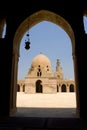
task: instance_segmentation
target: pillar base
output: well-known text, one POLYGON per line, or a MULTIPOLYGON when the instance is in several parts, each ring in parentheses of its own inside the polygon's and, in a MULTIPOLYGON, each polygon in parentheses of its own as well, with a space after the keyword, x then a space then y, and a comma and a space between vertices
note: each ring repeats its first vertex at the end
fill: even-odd
POLYGON ((12 108, 14 109, 10 109, 10 116, 14 116, 16 114, 17 110, 17 108, 12 108))
POLYGON ((80 111, 77 107, 76 109, 76 115, 79 119, 80 117, 80 111))

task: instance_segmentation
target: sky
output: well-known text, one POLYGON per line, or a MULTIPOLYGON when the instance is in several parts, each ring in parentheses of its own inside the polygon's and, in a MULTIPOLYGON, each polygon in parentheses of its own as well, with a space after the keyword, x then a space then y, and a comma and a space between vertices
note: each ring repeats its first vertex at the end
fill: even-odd
MULTIPOLYGON (((74 79, 74 67, 72 53, 72 47, 71 40, 66 32, 59 26, 53 23, 45 21, 41 22, 32 27, 29 31, 30 45, 30 49, 28 50, 25 49, 25 41, 27 38, 26 34, 27 34, 27 31, 22 39, 20 45, 20 55, 18 65, 18 80, 23 80, 27 74, 31 65, 33 58, 37 55, 41 53, 42 53, 48 57, 51 63, 53 73, 53 75, 56 70, 56 65, 57 59, 60 59, 60 64, 62 68, 65 80, 66 79, 74 79)), ((87 31, 87 18, 84 18, 84 24, 87 31)))
POLYGON ((73 72, 73 68, 72 53, 71 42, 68 35, 67 34, 62 28, 57 25, 56 25, 53 23, 45 21, 42 22, 34 26, 29 30, 30 46, 30 50, 26 50, 24 47, 25 43, 26 38, 27 40, 26 34, 23 38, 21 42, 20 49, 20 55, 18 69, 18 79, 24 79, 29 69, 33 59, 36 55, 40 54, 40 52, 47 56, 50 60, 53 72, 54 73, 56 69, 56 63, 57 59, 60 59, 61 66, 64 74, 65 76, 65 78, 73 78, 74 76, 73 72))

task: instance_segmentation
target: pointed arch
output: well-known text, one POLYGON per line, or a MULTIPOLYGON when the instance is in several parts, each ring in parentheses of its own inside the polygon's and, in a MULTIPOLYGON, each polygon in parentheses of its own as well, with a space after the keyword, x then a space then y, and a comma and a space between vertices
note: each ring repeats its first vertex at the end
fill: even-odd
POLYGON ((37 80, 36 83, 36 93, 42 93, 42 83, 41 85, 42 81, 41 80, 37 80))
MULTIPOLYGON (((11 104, 11 109, 12 109, 17 109, 13 107, 16 107, 16 91, 15 87, 17 82, 17 78, 18 64, 18 59, 20 55, 19 49, 20 47, 20 45, 22 38, 27 31, 35 25, 40 22, 45 20, 46 21, 52 22, 53 23, 59 26, 63 29, 65 30, 65 31, 69 36, 71 40, 72 46, 72 54, 74 57, 75 47, 75 40, 74 33, 70 25, 64 18, 53 12, 46 10, 41 10, 39 11, 34 13, 25 19, 20 25, 16 31, 15 36, 14 34, 13 45, 13 53, 12 66, 11 87, 12 91, 11 89, 11 101, 10 101, 12 105, 11 104)), ((15 110, 11 110, 13 111, 15 110)))
POLYGON ((66 85, 64 83, 61 87, 61 92, 66 92, 66 85))
POLYGON ((69 87, 69 92, 75 92, 74 87, 73 83, 72 85, 71 83, 69 87))
POLYGON ((1 19, 0 20, 0 38, 5 38, 6 32, 6 20, 7 19, 3 18, 1 19))
POLYGON ((72 46, 72 54, 74 53, 75 49, 75 40, 74 33, 70 25, 64 18, 57 14, 47 10, 41 10, 37 12, 26 18, 20 25, 15 34, 13 44, 13 49, 16 54, 19 54, 19 49, 21 40, 25 33, 31 28, 35 25, 42 21, 48 21, 53 23, 61 27, 69 36, 71 40, 72 46), (16 42, 16 46, 15 44, 16 42))
POLYGON ((20 86, 21 85, 17 84, 17 92, 20 92, 20 86))

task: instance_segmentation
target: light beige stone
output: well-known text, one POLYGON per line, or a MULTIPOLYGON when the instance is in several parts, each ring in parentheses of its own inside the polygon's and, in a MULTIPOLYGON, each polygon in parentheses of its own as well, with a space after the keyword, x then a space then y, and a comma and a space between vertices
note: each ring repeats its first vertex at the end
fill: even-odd
POLYGON ((39 54, 33 58, 31 65, 27 74, 24 80, 22 80, 18 81, 18 82, 20 89, 19 91, 32 94, 37 93, 42 93, 46 94, 49 93, 47 94, 62 92, 73 92, 77 91, 75 89, 75 84, 74 80, 66 80, 64 79, 64 75, 62 71, 62 67, 60 65, 60 61, 61 60, 57 59, 56 67, 56 70, 54 74, 53 75, 51 63, 48 57, 41 53, 39 54))

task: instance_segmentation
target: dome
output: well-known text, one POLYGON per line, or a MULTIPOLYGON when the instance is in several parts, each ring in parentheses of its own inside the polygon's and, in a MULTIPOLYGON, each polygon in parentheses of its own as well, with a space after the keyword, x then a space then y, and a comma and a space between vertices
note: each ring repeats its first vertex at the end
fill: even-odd
POLYGON ((41 53, 39 54, 33 58, 30 69, 29 69, 28 73, 28 77, 52 77, 52 70, 51 63, 48 57, 41 53))
POLYGON ((34 58, 32 62, 31 66, 36 67, 40 66, 43 67, 47 67, 47 66, 51 67, 51 65, 50 61, 48 57, 41 53, 36 56, 34 58))

